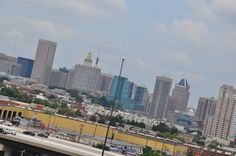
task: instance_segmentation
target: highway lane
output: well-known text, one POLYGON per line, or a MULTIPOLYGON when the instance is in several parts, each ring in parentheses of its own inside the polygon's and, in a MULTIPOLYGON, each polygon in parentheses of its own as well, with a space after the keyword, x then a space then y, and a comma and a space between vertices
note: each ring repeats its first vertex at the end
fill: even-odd
MULTIPOLYGON (((94 148, 93 147, 77 143, 70 142, 68 141, 50 137, 48 138, 43 138, 36 136, 30 136, 17 132, 16 136, 0 134, 0 138, 2 138, 10 140, 17 142, 19 142, 33 146, 39 147, 45 149, 56 152, 73 156, 100 156, 102 151, 100 149, 94 148)), ((105 154, 105 156, 120 156, 120 154, 115 153, 106 151, 105 154)))

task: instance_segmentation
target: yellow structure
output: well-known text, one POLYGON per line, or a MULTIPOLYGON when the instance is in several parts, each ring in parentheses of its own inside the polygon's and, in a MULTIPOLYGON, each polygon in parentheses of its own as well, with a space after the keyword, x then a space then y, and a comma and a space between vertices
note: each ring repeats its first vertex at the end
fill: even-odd
MULTIPOLYGON (((37 119, 42 121, 46 126, 51 125, 49 127, 57 128, 62 129, 69 129, 75 132, 80 132, 94 136, 106 137, 105 136, 107 128, 105 125, 103 125, 82 120, 79 120, 58 115, 54 115, 46 114, 43 112, 24 108, 20 107, 8 106, 0 106, 0 115, 1 119, 10 120, 15 116, 20 116, 26 118, 31 118, 36 117, 37 119)), ((165 151, 167 150, 172 153, 178 153, 185 154, 187 151, 187 147, 180 143, 164 139, 156 138, 150 136, 132 133, 130 132, 118 130, 116 128, 112 127, 109 132, 109 133, 108 137, 111 138, 113 132, 114 136, 114 140, 121 141, 122 141, 140 146, 145 147, 145 146, 149 146, 153 148, 153 149, 157 149, 161 151, 165 151)))

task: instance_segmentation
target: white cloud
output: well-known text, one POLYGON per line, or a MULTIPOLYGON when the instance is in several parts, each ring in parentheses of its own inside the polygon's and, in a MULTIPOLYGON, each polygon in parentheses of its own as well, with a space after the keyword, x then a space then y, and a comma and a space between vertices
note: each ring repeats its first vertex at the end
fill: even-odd
POLYGON ((154 21, 154 25, 156 29, 157 28, 161 33, 167 33, 168 31, 168 29, 166 25, 160 21, 159 20, 155 20, 157 21, 154 21))
POLYGON ((193 73, 182 71, 174 71, 176 72, 172 72, 171 75, 170 73, 171 77, 176 77, 177 79, 186 78, 187 80, 196 81, 202 81, 203 79, 204 78, 200 75, 195 73, 193 73))
POLYGON ((176 63, 179 64, 184 64, 182 63, 186 64, 190 64, 191 62, 190 58, 187 56, 188 55, 182 52, 165 52, 161 54, 161 58, 165 60, 165 61, 172 62, 176 64, 176 63))
POLYGON ((65 37, 65 38, 69 38, 73 37, 76 33, 75 31, 68 27, 60 25, 60 24, 53 23, 48 21, 42 20, 25 19, 29 24, 31 28, 37 31, 46 32, 54 36, 65 37))
POLYGON ((16 29, 10 29, 10 30, 3 32, 3 35, 10 40, 16 40, 17 39, 25 41, 26 39, 25 35, 20 31, 16 29))
POLYGON ((214 10, 221 13, 225 14, 229 16, 236 16, 236 1, 234 0, 213 0, 211 5, 214 10))
POLYGON ((185 37, 186 39, 190 39, 197 42, 202 42, 208 34, 208 27, 205 23, 197 21, 194 21, 190 19, 186 19, 180 20, 175 19, 173 22, 173 29, 175 33, 179 36, 185 37))
POLYGON ((77 15, 81 15, 81 14, 85 15, 92 16, 100 17, 109 16, 113 13, 117 12, 121 13, 125 13, 127 11, 127 7, 124 1, 125 0, 101 0, 97 1, 91 0, 57 0, 55 5, 55 1, 41 0, 35 0, 33 1, 29 0, 25 0, 29 3, 36 3, 42 5, 46 7, 49 7, 53 9, 58 9, 62 11, 77 13, 77 15))
POLYGON ((204 22, 208 22, 215 21, 217 17, 216 16, 214 13, 214 12, 210 7, 207 1, 205 0, 185 0, 185 4, 186 3, 189 8, 190 6, 191 11, 190 13, 188 12, 186 16, 190 16, 189 17, 194 19, 203 20, 204 22))
POLYGON ((138 58, 139 59, 135 59, 137 60, 135 61, 138 66, 144 69, 148 70, 153 69, 153 65, 147 62, 142 59, 138 58))

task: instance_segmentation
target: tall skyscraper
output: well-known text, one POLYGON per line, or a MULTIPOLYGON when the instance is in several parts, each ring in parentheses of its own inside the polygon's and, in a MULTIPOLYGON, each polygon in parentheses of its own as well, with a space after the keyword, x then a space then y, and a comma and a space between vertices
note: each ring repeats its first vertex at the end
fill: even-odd
POLYGON ((21 65, 21 71, 20 76, 30 78, 31 76, 33 66, 34 62, 34 60, 28 58, 18 57, 17 59, 17 63, 21 65))
POLYGON ((200 96, 197 109, 195 117, 196 120, 202 121, 206 121, 206 120, 209 115, 212 116, 216 113, 215 112, 217 102, 214 97, 209 98, 201 97, 200 96))
POLYGON ((54 58, 57 44, 54 42, 46 40, 40 39, 39 40, 37 50, 33 67, 31 78, 36 79, 38 82, 39 83, 43 84, 48 85, 52 68, 54 58))
MULTIPOLYGON (((211 132, 209 135, 209 136, 214 137, 225 139, 226 139, 230 136, 228 135, 232 135, 232 132, 235 132, 235 119, 233 118, 235 110, 236 98, 236 91, 234 87, 232 86, 225 85, 221 86, 217 102, 215 114, 213 118, 212 127, 209 128, 211 128, 211 132), (229 133, 230 131, 231 133, 231 134, 229 133)), ((208 126, 210 125, 205 125, 208 126)))
POLYGON ((148 114, 150 117, 157 118, 163 118, 165 114, 166 107, 167 101, 168 96, 169 96, 172 83, 172 79, 171 79, 167 77, 161 76, 157 76, 156 79, 153 96, 152 100, 148 114))
POLYGON ((84 61, 84 64, 77 64, 70 74, 69 83, 68 88, 71 89, 86 92, 90 93, 95 94, 99 91, 99 87, 101 74, 101 69, 96 66, 92 66, 92 55, 93 54, 89 53, 88 54, 84 61))
POLYGON ((189 98, 190 92, 189 93, 190 85, 189 87, 188 83, 186 79, 181 79, 179 83, 175 84, 175 88, 172 91, 172 96, 175 97, 176 97, 176 110, 180 111, 181 112, 186 112, 189 98))

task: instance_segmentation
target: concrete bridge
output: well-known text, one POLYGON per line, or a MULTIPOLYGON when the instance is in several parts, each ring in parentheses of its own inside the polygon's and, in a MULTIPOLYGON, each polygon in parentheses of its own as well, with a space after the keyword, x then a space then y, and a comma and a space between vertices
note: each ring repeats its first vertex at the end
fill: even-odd
MULTIPOLYGON (((10 135, 0 134, 0 156, 12 156, 17 155, 24 154, 24 152, 28 152, 35 156, 100 156, 102 151, 99 149, 94 148, 86 145, 75 143, 54 138, 48 137, 50 138, 40 138, 36 136, 28 136, 17 132, 16 136, 10 135)), ((106 151, 104 156, 120 156, 120 154, 110 152, 106 151)))

